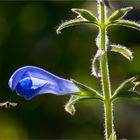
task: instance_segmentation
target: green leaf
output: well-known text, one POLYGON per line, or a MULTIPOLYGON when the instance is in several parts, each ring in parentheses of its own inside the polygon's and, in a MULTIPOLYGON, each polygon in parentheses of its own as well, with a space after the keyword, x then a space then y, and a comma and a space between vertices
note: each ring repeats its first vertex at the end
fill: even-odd
POLYGON ((138 80, 138 75, 137 77, 133 77, 123 82, 115 91, 114 95, 112 96, 112 100, 114 100, 118 98, 119 97, 128 97, 126 98, 130 97, 128 98, 132 97, 130 98, 134 97, 134 98, 138 97, 138 95, 136 91, 134 91, 137 85, 138 86, 140 83, 140 82, 136 81, 138 80))
POLYGON ((78 17, 82 18, 91 22, 98 25, 98 20, 95 15, 93 15, 90 11, 83 9, 72 8, 71 10, 77 14, 78 14, 78 17))
POLYGON ((116 94, 120 92, 132 89, 134 90, 135 89, 139 82, 137 82, 138 77, 134 76, 136 77, 132 77, 123 82, 116 90, 115 92, 116 94))
POLYGON ((97 99, 104 100, 103 96, 102 95, 101 96, 99 92, 92 88, 88 86, 76 81, 72 79, 71 78, 72 83, 73 81, 75 85, 79 88, 81 92, 75 93, 73 94, 81 97, 92 98, 93 99, 97 99))
POLYGON ((98 49, 98 50, 92 61, 92 69, 91 67, 92 71, 92 75, 93 75, 98 78, 101 77, 100 64, 100 60, 103 54, 103 51, 100 49, 98 49))
POLYGON ((82 100, 91 99, 95 99, 104 100, 103 96, 101 95, 95 90, 87 86, 76 81, 72 79, 70 80, 73 81, 75 85, 79 88, 81 92, 77 93, 75 93, 71 96, 69 100, 65 106, 65 110, 72 115, 74 115, 76 110, 75 109, 74 104, 75 104, 82 100))
POLYGON ((134 91, 131 90, 127 91, 119 92, 114 98, 113 96, 113 101, 119 98, 125 98, 134 99, 135 100, 140 99, 140 93, 138 91, 134 91))
POLYGON ((110 135, 109 140, 117 140, 116 132, 114 132, 110 135))
POLYGON ((76 110, 74 106, 74 104, 81 100, 88 99, 88 97, 82 97, 84 96, 81 97, 76 95, 72 95, 69 100, 65 106, 65 111, 72 115, 74 115, 76 110))
POLYGON ((120 20, 113 22, 108 25, 117 25, 124 26, 138 30, 140 30, 140 24, 137 23, 133 21, 125 20, 120 20))
POLYGON ((79 88, 81 92, 75 93, 71 96, 69 100, 65 106, 65 110, 72 115, 74 115, 76 110, 75 109, 74 104, 82 100, 89 99, 95 99, 104 100, 103 96, 101 95, 95 90, 83 84, 78 82, 73 79, 70 80, 79 88))
POLYGON ((120 53, 121 54, 126 58, 131 61, 132 59, 133 61, 133 56, 131 51, 125 47, 120 45, 110 45, 108 49, 111 51, 120 53))
POLYGON ((86 23, 92 23, 87 20, 82 19, 78 18, 77 19, 73 19, 73 20, 66 21, 59 25, 56 30, 56 33, 59 34, 61 33, 61 29, 62 31, 63 29, 71 26, 80 25, 86 23))
POLYGON ((127 7, 125 8, 124 8, 117 10, 109 17, 108 22, 112 22, 120 19, 124 17, 129 11, 133 9, 133 7, 127 7))
POLYGON ((65 110, 72 115, 74 115, 76 110, 75 109, 74 104, 75 104, 82 100, 91 99, 98 99, 103 101, 104 99, 102 95, 101 95, 95 90, 87 86, 76 81, 72 79, 71 79, 74 83, 79 88, 81 92, 77 93, 75 93, 71 96, 69 100, 65 106, 65 110))

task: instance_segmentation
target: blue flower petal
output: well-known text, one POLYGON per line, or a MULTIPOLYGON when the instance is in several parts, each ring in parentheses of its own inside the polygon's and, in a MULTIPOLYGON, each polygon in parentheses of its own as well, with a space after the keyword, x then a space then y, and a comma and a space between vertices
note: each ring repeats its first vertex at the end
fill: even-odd
POLYGON ((19 94, 23 96, 25 93, 29 92, 30 88, 31 90, 32 84, 32 80, 30 78, 26 78, 22 80, 17 84, 16 88, 16 92, 19 93, 21 93, 19 94))
POLYGON ((24 98, 28 100, 37 95, 47 93, 51 93, 57 95, 63 95, 78 92, 80 91, 77 87, 72 81, 61 78, 50 73, 44 70, 37 67, 31 66, 25 66, 15 71, 14 73, 11 77, 9 81, 9 85, 11 89, 16 91, 19 95, 24 97, 24 98))

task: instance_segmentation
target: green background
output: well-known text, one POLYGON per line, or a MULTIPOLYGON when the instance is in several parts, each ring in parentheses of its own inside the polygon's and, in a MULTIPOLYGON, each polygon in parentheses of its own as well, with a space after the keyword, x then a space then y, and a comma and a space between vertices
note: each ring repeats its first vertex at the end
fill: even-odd
MULTIPOLYGON (((98 49, 95 44, 95 40, 98 30, 95 26, 83 25, 69 28, 62 31, 62 34, 56 35, 55 30, 60 23, 66 20, 76 18, 75 14, 71 12, 71 8, 83 8, 91 10, 97 16, 96 1, 84 1, 78 0, 74 1, 59 1, 53 0, 51 1, 0 1, 0 82, 0 101, 3 102, 8 100, 19 103, 17 107, 12 107, 7 109, 3 107, 0 108, 0 139, 103 139, 104 128, 104 120, 103 107, 102 103, 95 100, 83 101, 76 105, 76 113, 74 117, 65 112, 64 107, 70 96, 57 96, 49 94, 38 96, 29 101, 25 100, 14 92, 11 91, 7 84, 10 77, 15 70, 26 65, 32 65, 40 67, 59 76, 67 79, 72 78, 78 81, 86 84, 100 91, 100 80, 92 76, 91 75, 91 59, 98 49)), ((121 44, 131 49, 134 56, 134 61, 130 62, 120 55, 115 53, 109 53, 109 60, 110 76, 112 88, 113 91, 123 81, 127 78, 140 73, 140 32, 135 30, 122 27, 111 27, 108 31, 110 42, 114 44, 121 44)), ((140 102, 136 100, 136 102, 125 99, 125 100, 116 101, 114 105, 114 118, 115 128, 118 138, 140 139, 140 102)), ((130 12, 125 18, 137 21, 140 19, 140 1, 111 1, 112 7, 109 11, 108 15, 117 8, 128 6, 134 6, 135 9, 130 12)))

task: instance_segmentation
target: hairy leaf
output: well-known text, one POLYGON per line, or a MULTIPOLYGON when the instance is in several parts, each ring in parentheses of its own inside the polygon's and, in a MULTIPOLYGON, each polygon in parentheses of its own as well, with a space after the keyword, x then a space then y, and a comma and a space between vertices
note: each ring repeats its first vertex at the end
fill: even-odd
POLYGON ((137 86, 139 82, 137 81, 138 77, 132 77, 130 78, 125 81, 117 88, 115 92, 116 94, 120 92, 132 89, 134 90, 136 86, 137 86))
POLYGON ((76 81, 72 79, 71 79, 76 85, 80 90, 82 92, 76 93, 75 94, 71 96, 69 100, 65 106, 65 110, 72 115, 74 115, 76 110, 75 109, 74 104, 82 100, 91 99, 95 99, 104 100, 102 96, 103 95, 101 95, 95 90, 87 86, 76 81))
POLYGON ((140 24, 137 23, 133 21, 125 20, 119 20, 115 21, 109 24, 110 25, 117 25, 124 26, 138 30, 140 30, 140 24))
POLYGON ((88 99, 88 97, 82 97, 84 96, 81 97, 76 95, 72 95, 67 103, 66 102, 65 108, 66 112, 71 113, 69 114, 74 115, 76 110, 74 106, 74 104, 81 100, 88 99))
POLYGON ((140 93, 137 91, 130 91, 132 90, 128 91, 120 92, 112 98, 112 102, 113 101, 119 98, 125 98, 134 99, 135 100, 140 99, 140 93))
POLYGON ((78 17, 82 18, 91 22, 95 24, 98 24, 98 20, 90 11, 83 9, 72 8, 72 11, 76 13, 77 15, 78 13, 78 17))
POLYGON ((140 82, 137 81, 138 77, 137 75, 137 77, 133 77, 123 82, 115 91, 114 95, 112 96, 112 100, 117 99, 119 97, 135 98, 137 97, 138 98, 139 97, 139 93, 135 91, 134 91, 137 85, 138 86, 140 83, 140 82))
POLYGON ((133 58, 132 52, 130 50, 123 46, 119 45, 110 45, 108 49, 111 51, 120 53, 121 54, 126 58, 131 61, 133 58))
MULTIPOLYGON (((101 32, 100 30, 95 40, 97 48, 100 49, 101 41, 100 42, 101 38, 101 32)), ((105 42, 108 47, 109 45, 108 46, 109 42, 109 39, 107 35, 105 36, 106 40, 105 38, 106 42, 105 42)))
POLYGON ((103 51, 99 49, 98 50, 92 61, 92 75, 93 75, 98 78, 99 77, 101 77, 100 66, 100 60, 103 54, 103 51))
POLYGON ((120 19, 124 17, 129 11, 133 9, 133 7, 126 7, 128 8, 124 8, 117 10, 109 17, 108 22, 112 22, 120 19))
POLYGON ((99 34, 97 36, 95 42, 96 40, 96 45, 98 48, 99 50, 100 48, 100 36, 101 36, 99 31, 99 34))
POLYGON ((84 23, 92 23, 87 20, 82 19, 78 18, 77 19, 73 19, 73 20, 66 21, 59 25, 56 30, 56 33, 59 34, 61 33, 61 29, 62 31, 63 29, 71 26, 80 25, 84 23))
POLYGON ((101 96, 100 93, 94 89, 88 86, 76 81, 72 79, 70 80, 73 81, 80 90, 82 92, 76 93, 73 94, 76 95, 83 97, 81 96, 86 97, 90 97, 90 98, 103 100, 102 94, 101 96))

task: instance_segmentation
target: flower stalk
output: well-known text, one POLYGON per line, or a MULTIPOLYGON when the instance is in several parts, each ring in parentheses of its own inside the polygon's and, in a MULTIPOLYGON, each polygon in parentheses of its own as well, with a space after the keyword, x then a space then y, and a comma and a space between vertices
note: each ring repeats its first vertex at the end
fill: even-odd
POLYGON ((106 9, 105 5, 101 2, 99 2, 99 8, 100 18, 101 26, 99 26, 100 34, 100 48, 104 53, 101 58, 100 64, 101 74, 101 80, 102 90, 104 98, 104 107, 105 123, 105 136, 107 140, 112 133, 113 131, 113 113, 111 99, 110 101, 111 95, 111 89, 109 75, 108 63, 107 48, 107 37, 106 24, 105 26, 106 22, 106 9))

